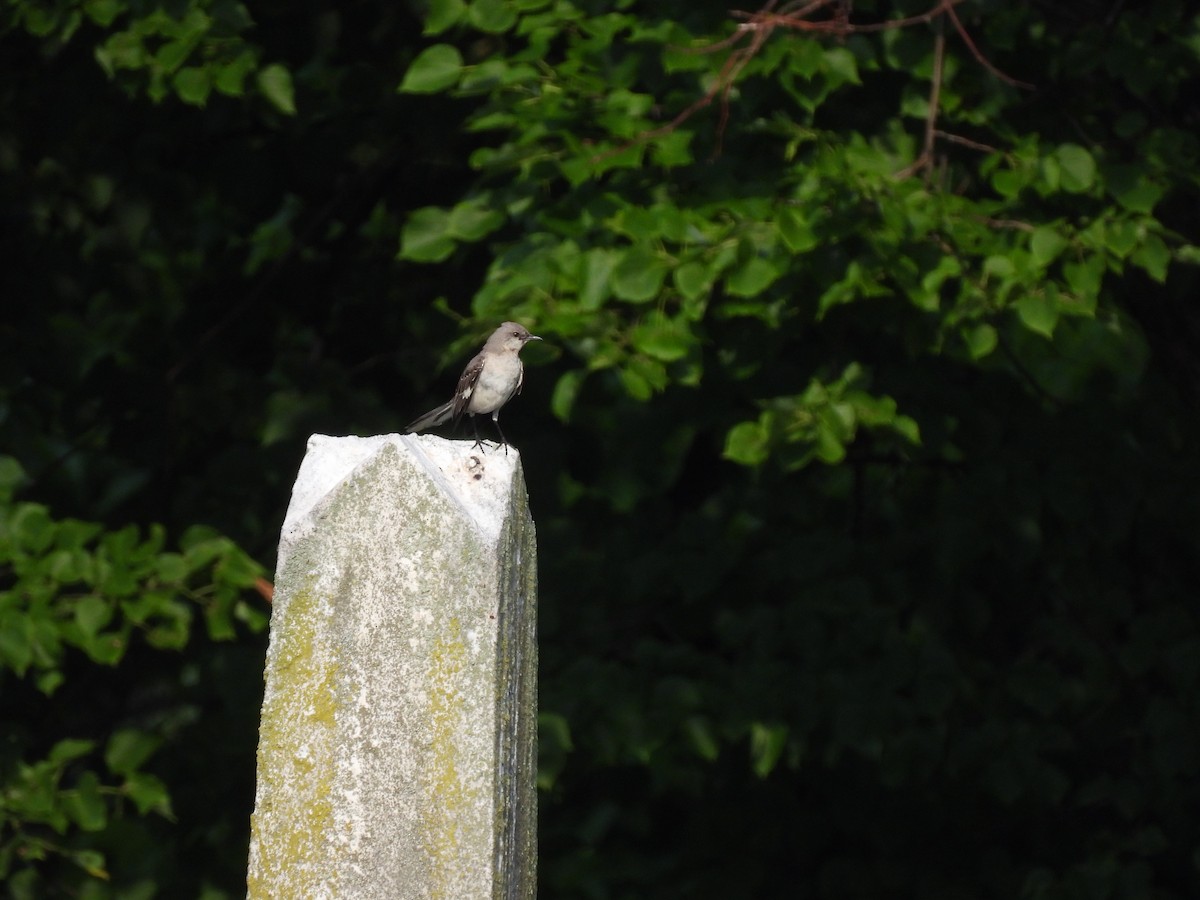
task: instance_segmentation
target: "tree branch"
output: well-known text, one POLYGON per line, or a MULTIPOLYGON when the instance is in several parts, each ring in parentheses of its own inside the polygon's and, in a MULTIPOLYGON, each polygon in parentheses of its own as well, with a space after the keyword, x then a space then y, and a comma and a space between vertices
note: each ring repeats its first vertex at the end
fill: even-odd
POLYGON ((1008 84, 1024 88, 1033 87, 1000 71, 981 53, 954 9, 962 0, 942 0, 925 12, 912 16, 873 23, 854 24, 849 21, 850 3, 845 0, 794 0, 775 10, 777 0, 768 0, 758 11, 730 10, 731 19, 741 20, 729 37, 698 48, 682 48, 684 52, 707 53, 729 50, 729 55, 710 89, 665 125, 643 132, 632 139, 593 157, 591 161, 596 163, 674 131, 698 112, 719 99, 720 111, 714 155, 718 154, 728 120, 732 87, 746 66, 778 28, 839 36, 870 33, 937 22, 934 68, 924 144, 921 155, 897 177, 907 177, 932 165, 934 142, 939 137, 979 149, 992 149, 965 139, 948 135, 936 129, 945 47, 944 22, 947 18, 976 61, 990 73, 1008 84), (836 3, 836 9, 831 18, 814 21, 809 17, 836 3))

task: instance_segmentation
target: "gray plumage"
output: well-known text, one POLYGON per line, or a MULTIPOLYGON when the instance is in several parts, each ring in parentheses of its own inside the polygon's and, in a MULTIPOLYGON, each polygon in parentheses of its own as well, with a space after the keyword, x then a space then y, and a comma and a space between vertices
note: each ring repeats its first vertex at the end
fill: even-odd
POLYGON ((499 425, 498 418, 500 409, 520 392, 523 382, 523 367, 519 354, 529 340, 543 340, 518 323, 506 321, 493 332, 480 351, 465 367, 452 399, 419 417, 406 427, 405 433, 421 432, 449 421, 458 422, 464 413, 470 415, 476 438, 475 446, 482 446, 474 416, 490 414, 507 453, 507 441, 499 425))

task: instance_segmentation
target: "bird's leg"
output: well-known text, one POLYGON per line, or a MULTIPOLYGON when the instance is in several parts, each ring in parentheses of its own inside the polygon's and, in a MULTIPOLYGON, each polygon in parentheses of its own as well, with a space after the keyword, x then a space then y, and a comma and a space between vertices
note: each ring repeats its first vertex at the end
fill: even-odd
POLYGON ((508 444, 502 430, 499 425, 498 418, 498 414, 499 410, 496 410, 492 415, 493 422, 500 437, 505 451, 505 455, 508 456, 508 444))
POLYGON ((472 446, 472 449, 479 447, 481 451, 484 449, 478 430, 476 418, 473 414, 470 416, 475 436, 475 442, 472 446))

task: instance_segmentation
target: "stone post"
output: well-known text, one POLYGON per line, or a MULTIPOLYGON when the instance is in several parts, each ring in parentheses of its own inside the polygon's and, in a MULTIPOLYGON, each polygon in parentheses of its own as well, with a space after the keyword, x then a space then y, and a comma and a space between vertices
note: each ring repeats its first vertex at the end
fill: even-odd
POLYGON ((475 900, 534 898, 536 890, 536 545, 518 452, 425 436, 315 437, 309 443, 282 531, 266 667, 247 891, 252 900, 298 900, 302 898, 475 900))

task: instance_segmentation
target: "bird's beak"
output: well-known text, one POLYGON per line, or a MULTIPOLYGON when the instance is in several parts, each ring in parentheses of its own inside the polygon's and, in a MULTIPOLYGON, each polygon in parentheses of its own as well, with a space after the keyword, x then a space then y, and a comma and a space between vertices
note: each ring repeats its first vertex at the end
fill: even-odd
POLYGON ((534 340, 541 341, 544 339, 539 336, 530 334, 526 340, 529 341, 534 340))

